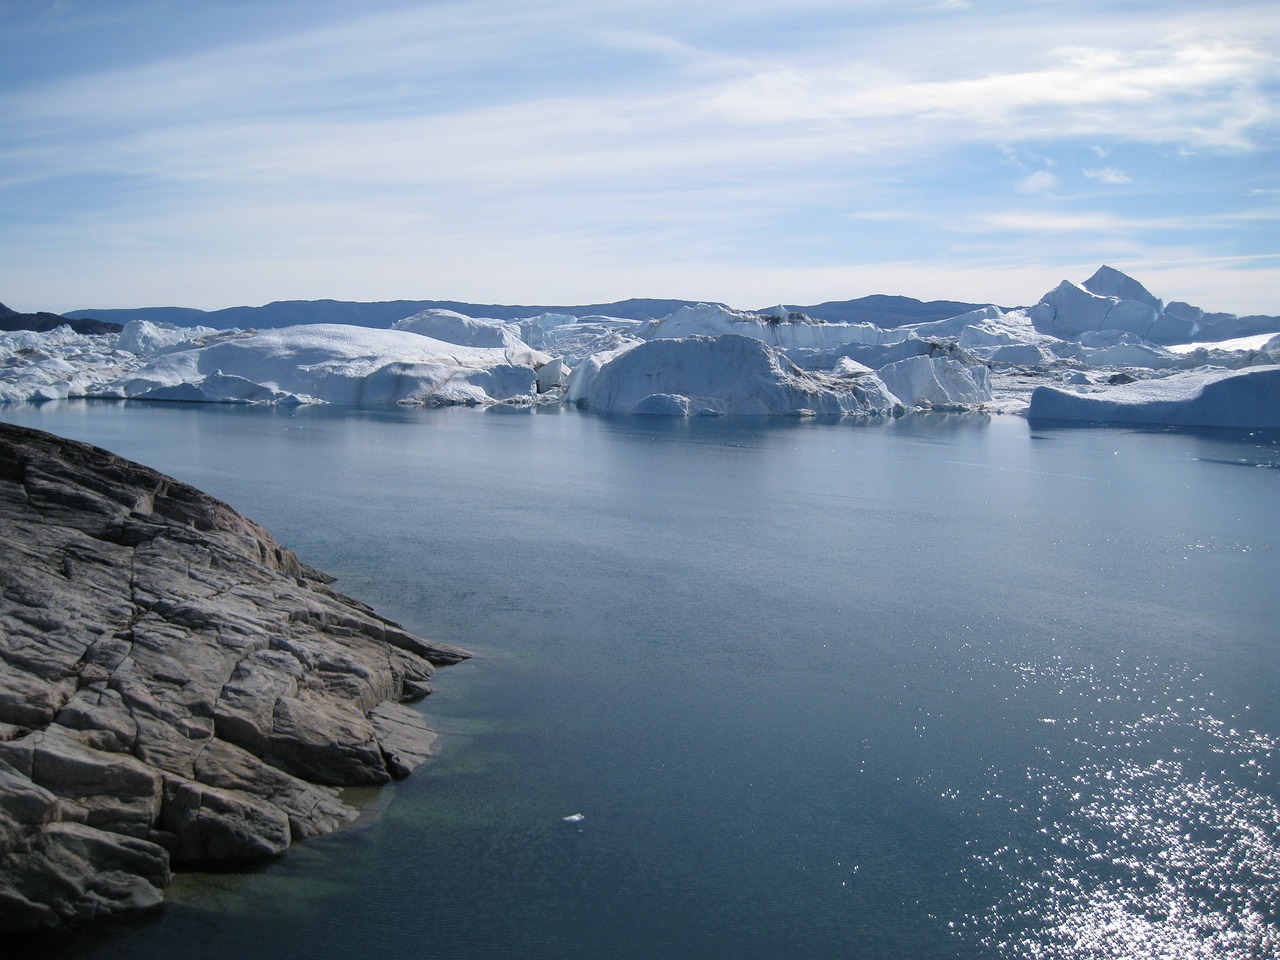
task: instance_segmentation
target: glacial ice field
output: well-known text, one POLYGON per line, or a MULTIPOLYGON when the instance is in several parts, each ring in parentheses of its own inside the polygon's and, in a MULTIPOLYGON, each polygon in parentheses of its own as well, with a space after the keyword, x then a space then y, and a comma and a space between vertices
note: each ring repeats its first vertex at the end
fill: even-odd
POLYGON ((604 413, 669 416, 895 416, 912 410, 1018 412, 1036 419, 1242 427, 1280 427, 1280 320, 1212 314, 1178 301, 1166 303, 1120 272, 1104 266, 1081 285, 1065 280, 1032 307, 1007 310, 991 306, 941 320, 890 327, 818 320, 781 306, 760 313, 704 303, 648 320, 544 314, 513 321, 470 317, 449 310, 429 309, 380 329, 319 322, 266 330, 191 328, 134 319, 119 334, 83 335, 68 329, 0 333, 0 403, 79 398, 292 405, 325 403, 422 406, 567 404, 604 413))

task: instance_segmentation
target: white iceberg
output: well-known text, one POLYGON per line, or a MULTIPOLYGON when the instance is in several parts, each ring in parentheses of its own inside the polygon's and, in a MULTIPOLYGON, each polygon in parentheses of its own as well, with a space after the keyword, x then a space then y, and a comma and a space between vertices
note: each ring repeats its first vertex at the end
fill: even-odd
POLYGON ((715 337, 726 334, 746 336, 785 349, 831 349, 855 342, 875 344, 905 338, 906 332, 899 335, 869 324, 827 323, 779 307, 767 313, 734 310, 716 304, 701 304, 693 307, 683 307, 667 317, 649 320, 635 328, 634 336, 643 339, 680 339, 694 336, 715 337))
POLYGON ((0 404, 81 396, 249 403, 483 404, 569 401, 594 409, 679 415, 694 413, 878 413, 896 407, 1024 412, 1036 383, 1058 382, 1083 369, 1095 383, 1120 370, 1148 380, 1151 372, 1210 366, 1237 369, 1280 362, 1280 317, 1212 315, 1182 302, 1164 303, 1132 278, 1105 265, 1081 285, 1065 281, 1029 309, 986 307, 948 318, 884 329, 869 323, 825 322, 780 306, 759 312, 701 303, 646 321, 550 312, 514 320, 474 318, 451 310, 428 309, 382 330, 336 324, 316 324, 257 331, 221 331, 134 320, 119 334, 81 335, 68 328, 0 334, 0 404), (648 345, 727 337, 749 338, 764 349, 737 344, 639 348, 648 345), (1224 332, 1244 338, 1222 341, 1224 332))
POLYGON ((527 353, 527 345, 522 338, 520 327, 516 324, 494 319, 475 319, 447 309, 431 308, 394 323, 391 329, 411 332, 443 342, 472 347, 495 348, 527 353))
POLYGON ((1087 331, 1116 330, 1133 333, 1144 338, 1159 316, 1159 312, 1147 303, 1097 295, 1080 285, 1064 279, 1055 289, 1044 296, 1029 314, 1037 331, 1066 340, 1076 339, 1087 331))
POLYGON ((889 364, 878 369, 876 374, 890 392, 907 407, 931 408, 937 410, 953 410, 968 409, 993 400, 989 370, 983 366, 969 366, 947 357, 916 356, 889 364))
POLYGON ((1133 423, 1250 428, 1280 428, 1280 366, 1270 365, 1237 371, 1205 368, 1171 374, 1162 378, 1112 386, 1093 392, 1077 392, 1050 386, 1039 386, 1032 394, 1028 416, 1034 420, 1054 420, 1108 423, 1133 423))
POLYGON ((205 390, 206 399, 244 402, 243 380, 290 400, 380 404, 480 404, 530 401, 534 398, 538 367, 552 359, 521 344, 517 351, 496 347, 466 347, 402 330, 381 330, 337 324, 312 324, 213 337, 199 346, 158 355, 131 376, 107 385, 102 394, 142 399, 173 399, 171 389, 182 384, 204 385, 211 374, 234 379, 215 380, 211 383, 235 388, 229 391, 205 390))
POLYGON ((1138 281, 1104 264, 1092 277, 1078 285, 1065 280, 1043 297, 1029 312, 1037 330, 1067 340, 1077 339, 1086 332, 1117 331, 1132 334, 1148 342, 1161 345, 1188 343, 1195 340, 1218 341, 1260 333, 1280 331, 1280 324, 1275 317, 1237 317, 1227 314, 1207 314, 1199 308, 1177 301, 1167 304, 1147 291, 1138 281))
POLYGON ((24 330, 0 333, 0 403, 37 401, 89 396, 101 384, 137 368, 142 362, 137 355, 117 349, 118 334, 90 335, 76 333, 67 325, 43 332, 24 330))
POLYGON ((601 412, 678 416, 699 415, 876 415, 897 413, 903 407, 878 378, 854 363, 825 375, 799 369, 778 350, 753 337, 726 334, 721 336, 650 340, 589 358, 569 376, 567 399, 581 407, 601 412))
POLYGON ((116 348, 141 356, 151 355, 176 346, 189 343, 222 332, 213 328, 200 326, 194 327, 180 327, 172 324, 155 322, 144 320, 132 320, 125 324, 117 339, 116 348))

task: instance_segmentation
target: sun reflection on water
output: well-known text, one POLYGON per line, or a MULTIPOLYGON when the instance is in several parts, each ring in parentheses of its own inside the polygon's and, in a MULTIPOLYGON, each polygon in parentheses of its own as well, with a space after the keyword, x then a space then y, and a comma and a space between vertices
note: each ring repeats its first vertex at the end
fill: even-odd
MULTIPOLYGON (((1160 709, 1143 709, 1134 720, 1070 718, 1046 727, 1070 740, 1041 747, 1044 763, 1008 778, 997 771, 982 803, 1003 807, 1010 816, 1036 818, 1035 840, 976 854, 965 880, 991 896, 991 906, 954 924, 953 929, 999 956, 1017 958, 1146 960, 1150 958, 1271 958, 1280 956, 1280 809, 1276 795, 1276 738, 1214 715, 1212 693, 1176 697, 1160 709)), ((1015 665, 1027 683, 1061 683, 1061 692, 1115 693, 1087 676, 1050 666, 1015 665)))

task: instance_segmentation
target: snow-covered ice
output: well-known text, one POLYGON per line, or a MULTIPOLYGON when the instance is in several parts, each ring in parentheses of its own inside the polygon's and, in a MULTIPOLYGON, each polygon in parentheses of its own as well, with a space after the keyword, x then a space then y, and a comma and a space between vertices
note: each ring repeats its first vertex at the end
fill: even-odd
POLYGON ((396 322, 391 329, 411 332, 443 342, 472 347, 495 348, 527 352, 528 348, 521 336, 521 331, 518 325, 498 320, 472 318, 450 310, 433 308, 396 322))
MULTIPOLYGON (((809 414, 880 415, 918 408, 1026 413, 1034 387, 1049 385, 1068 398, 1038 400, 1039 411, 1075 409, 1075 395, 1096 396, 1117 377, 1146 385, 1118 395, 1122 399, 1211 376, 1202 372, 1182 381, 1169 374, 1206 368, 1216 375, 1280 364, 1280 323, 1274 318, 1211 314, 1183 302, 1164 302, 1132 278, 1105 265, 1081 284, 1065 280, 1029 308, 986 307, 940 320, 883 328, 867 323, 825 322, 781 306, 758 312, 700 303, 648 321, 549 313, 511 320, 475 318, 442 308, 425 310, 383 329, 318 323, 260 331, 220 331, 133 320, 120 334, 81 335, 65 327, 48 332, 0 333, 0 403, 90 397, 244 403, 517 404, 567 402, 600 411, 684 416, 702 414, 809 414)), ((1167 407, 1170 418, 1190 416, 1182 407, 1167 407)), ((1147 418, 1167 408, 1146 405, 1147 418)))
POLYGON ((116 348, 141 356, 152 354, 183 344, 197 342, 206 337, 222 332, 213 328, 200 326, 194 327, 179 327, 175 325, 142 320, 133 320, 125 325, 119 336, 116 348))
POLYGON ((1110 423, 1132 423, 1251 428, 1280 428, 1280 366, 1271 365, 1236 371, 1210 368, 1179 372, 1160 378, 1106 387, 1094 392, 1079 392, 1048 386, 1038 387, 1032 395, 1028 416, 1035 420, 1059 420, 1110 423))
POLYGON ((635 329, 634 336, 645 340, 686 338, 692 336, 715 337, 726 334, 742 335, 785 349, 807 348, 814 349, 832 349, 852 342, 875 343, 884 342, 884 338, 899 339, 905 338, 870 324, 826 323, 790 312, 780 307, 764 314, 730 309, 719 305, 701 304, 693 307, 683 307, 667 317, 648 320, 635 329))
POLYGON ((716 337, 692 336, 675 339, 657 339, 625 347, 600 358, 590 358, 569 376, 568 399, 579 406, 601 412, 678 416, 699 415, 892 415, 901 405, 876 376, 853 364, 824 375, 799 369, 778 350, 753 337, 725 334, 716 337))
POLYGON ((309 324, 213 338, 199 347, 160 354, 128 380, 114 384, 124 396, 144 398, 156 387, 174 387, 181 383, 202 383, 211 373, 237 377, 304 402, 395 404, 479 404, 496 401, 533 400, 538 366, 552 359, 520 343, 517 349, 463 346, 400 329, 381 330, 338 324, 309 324))
POLYGON ((534 401, 539 368, 553 358, 518 341, 514 347, 467 347, 403 330, 380 330, 336 324, 309 324, 263 331, 227 331, 178 340, 176 335, 134 336, 126 345, 149 352, 141 354, 119 347, 123 334, 93 337, 76 334, 65 328, 42 334, 27 332, 0 335, 0 399, 8 402, 80 397, 270 403, 479 404, 534 401))
POLYGON ((992 400, 989 370, 984 366, 969 366, 952 359, 939 357, 917 356, 894 362, 878 369, 876 374, 890 392, 906 406, 946 410, 970 409, 992 400))

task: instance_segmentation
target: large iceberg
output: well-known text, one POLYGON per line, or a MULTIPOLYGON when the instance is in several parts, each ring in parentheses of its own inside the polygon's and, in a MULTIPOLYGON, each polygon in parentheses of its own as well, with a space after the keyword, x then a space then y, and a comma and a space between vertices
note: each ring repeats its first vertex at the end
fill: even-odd
POLYGON ((1162 378, 1111 386, 1096 392, 1077 392, 1049 386, 1038 387, 1032 394, 1028 417, 1033 420, 1056 420, 1107 423, 1132 423, 1251 428, 1280 428, 1280 366, 1272 365, 1235 371, 1212 368, 1204 368, 1172 374, 1162 378))
POLYGON ((1197 339, 1220 340, 1278 329, 1274 317, 1236 317, 1224 314, 1207 315, 1199 308, 1177 301, 1168 304, 1153 295, 1136 280, 1105 264, 1080 285, 1065 280, 1044 296, 1029 314, 1037 330, 1065 340, 1075 339, 1088 332, 1116 331, 1135 335, 1148 342, 1163 345, 1188 343, 1197 339))
POLYGON ((536 397, 539 370, 553 358, 518 341, 507 347, 466 347, 403 330, 381 330, 334 324, 313 324, 262 331, 196 331, 135 320, 121 333, 96 336, 78 334, 65 327, 44 333, 22 331, 0 335, 0 403, 85 397, 251 403, 308 403, 315 402, 429 404, 525 403, 536 397))
MULTIPOLYGON (((312 324, 218 336, 190 349, 161 353, 130 378, 107 385, 102 394, 142 399, 172 399, 172 388, 182 384, 203 385, 210 374, 236 378, 301 402, 396 404, 480 404, 498 401, 531 401, 536 391, 537 367, 552 359, 520 343, 518 348, 462 346, 403 330, 380 330, 337 324, 312 324)), ((208 399, 241 400, 239 385, 234 395, 220 396, 216 392, 208 399)))
POLYGON ((626 346, 603 356, 591 357, 574 371, 568 382, 568 399, 578 406, 601 412, 679 416, 698 415, 887 415, 900 411, 902 406, 873 373, 851 362, 826 375, 799 369, 778 350, 755 338, 731 333, 713 337, 693 336, 676 339, 658 339, 626 346))

